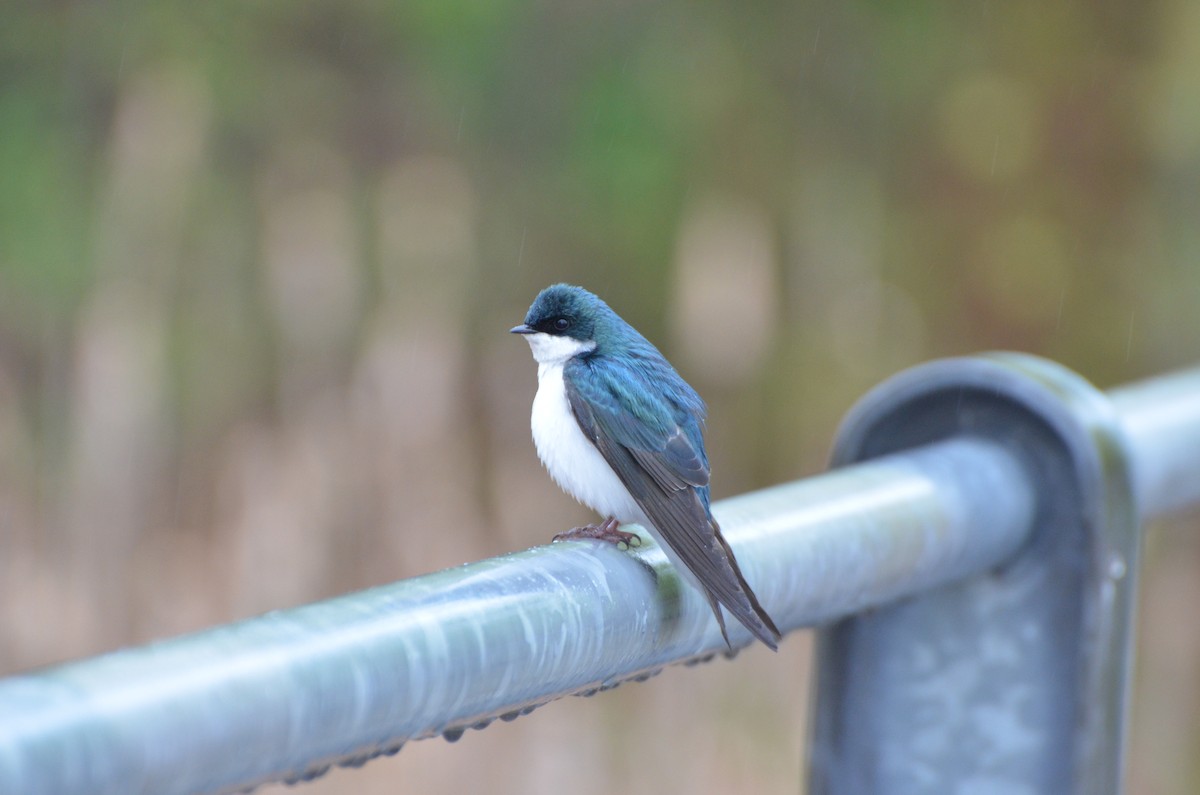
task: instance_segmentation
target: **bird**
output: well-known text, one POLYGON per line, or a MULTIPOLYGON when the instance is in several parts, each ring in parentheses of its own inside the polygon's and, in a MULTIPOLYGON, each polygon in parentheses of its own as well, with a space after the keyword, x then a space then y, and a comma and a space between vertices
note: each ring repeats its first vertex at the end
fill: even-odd
POLYGON ((561 533, 555 539, 598 538, 634 546, 639 537, 619 530, 620 524, 637 524, 648 531, 683 577, 701 592, 711 607, 727 647, 732 650, 721 607, 728 611, 757 639, 775 651, 782 635, 746 580, 710 509, 710 471, 703 435, 707 407, 695 390, 681 377, 657 348, 591 291, 560 282, 538 293, 522 323, 509 330, 526 338, 538 367, 538 388, 532 405, 531 428, 538 456, 555 482, 567 493, 605 518, 603 522, 561 533))

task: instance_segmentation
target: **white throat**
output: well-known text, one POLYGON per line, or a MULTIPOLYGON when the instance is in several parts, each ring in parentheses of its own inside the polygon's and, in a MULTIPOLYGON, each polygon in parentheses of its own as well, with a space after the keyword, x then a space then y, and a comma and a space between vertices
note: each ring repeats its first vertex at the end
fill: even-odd
POLYGON ((535 359, 539 364, 539 378, 545 367, 563 365, 570 359, 582 353, 589 352, 595 349, 596 344, 593 340, 583 341, 566 336, 556 336, 541 332, 524 335, 535 359))

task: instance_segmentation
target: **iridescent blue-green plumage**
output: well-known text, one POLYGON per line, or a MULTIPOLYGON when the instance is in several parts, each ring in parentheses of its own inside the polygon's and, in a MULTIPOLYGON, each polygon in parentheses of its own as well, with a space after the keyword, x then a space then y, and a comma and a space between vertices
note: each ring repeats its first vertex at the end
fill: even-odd
MULTIPOLYGON (((643 521, 709 600, 724 636, 725 626, 718 604, 725 607, 761 641, 774 649, 781 635, 746 582, 710 511, 709 468, 703 440, 704 403, 654 346, 591 292, 569 285, 553 285, 538 295, 519 331, 532 336, 530 346, 561 347, 561 356, 533 350, 543 368, 561 367, 562 388, 579 429, 601 455, 640 510, 633 516, 615 516, 622 521, 643 521)), ((583 486, 574 486, 574 473, 557 471, 539 448, 555 479, 574 495, 602 512, 621 503, 620 499, 588 500, 583 486)))

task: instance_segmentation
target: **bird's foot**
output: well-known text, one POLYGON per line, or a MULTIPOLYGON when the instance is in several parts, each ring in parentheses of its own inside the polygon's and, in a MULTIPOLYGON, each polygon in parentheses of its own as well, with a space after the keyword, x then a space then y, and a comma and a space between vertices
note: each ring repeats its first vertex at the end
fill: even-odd
POLYGON ((555 535, 551 541, 587 539, 594 539, 606 541, 619 545, 623 544, 627 547, 641 546, 641 539, 637 534, 619 530, 620 523, 615 518, 610 518, 599 524, 592 524, 580 527, 576 527, 555 535))

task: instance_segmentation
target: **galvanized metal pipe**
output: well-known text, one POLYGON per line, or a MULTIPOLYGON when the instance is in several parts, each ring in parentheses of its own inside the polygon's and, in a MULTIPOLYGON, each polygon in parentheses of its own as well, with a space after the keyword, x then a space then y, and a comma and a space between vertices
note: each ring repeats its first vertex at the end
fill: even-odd
MULTIPOLYGON (((0 791, 38 795, 69 793, 188 793, 226 790, 272 779, 315 775, 333 763, 355 763, 413 739, 443 733, 451 737, 496 717, 507 718, 565 694, 599 690, 679 661, 712 654, 724 648, 707 603, 681 582, 653 543, 627 554, 599 541, 541 547, 344 597, 0 682, 0 791)), ((1001 561, 1021 544, 1030 519, 1032 496, 1020 466, 998 445, 965 439, 720 502, 714 509, 762 601, 784 630, 812 625, 973 573, 1001 561), (1007 495, 997 511, 994 494, 1007 495)), ((734 643, 751 641, 739 624, 729 622, 734 643)))
MULTIPOLYGON (((0 681, 0 793, 181 793, 231 791, 269 780, 310 778, 333 764, 359 764, 375 754, 393 752, 408 740, 442 734, 452 739, 495 718, 510 719, 561 695, 596 691, 678 662, 718 653, 724 648, 707 604, 676 576, 651 542, 629 553, 598 543, 571 543, 537 548, 159 643, 0 681)), ((1022 464, 1002 445, 965 436, 716 504, 715 512, 764 604, 784 631, 817 624, 989 569, 1021 547, 1031 524, 1035 491, 1022 464)), ((1159 473, 1147 464, 1144 489, 1150 495, 1171 491, 1159 482, 1190 465, 1184 463, 1159 473)), ((729 622, 734 644, 750 642, 745 631, 729 622)), ((1152 436, 1131 434, 1135 444, 1152 436)))
POLYGON ((1132 462, 1134 492, 1143 519, 1150 519, 1200 506, 1200 368, 1174 373, 1115 389, 1108 394, 1129 444, 1132 462))

